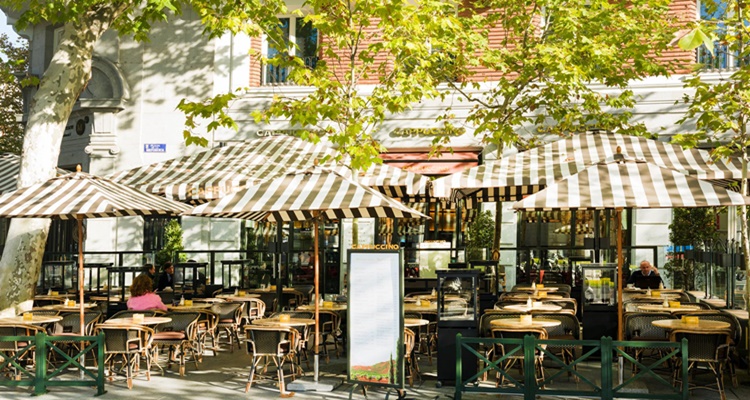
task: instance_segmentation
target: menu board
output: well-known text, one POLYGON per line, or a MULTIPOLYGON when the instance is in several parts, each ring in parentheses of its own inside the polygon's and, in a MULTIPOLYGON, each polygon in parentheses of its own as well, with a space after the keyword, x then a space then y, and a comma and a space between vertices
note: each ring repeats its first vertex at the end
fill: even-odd
POLYGON ((358 250, 350 250, 348 255, 349 283, 348 310, 348 380, 353 383, 388 386, 400 388, 404 388, 404 343, 403 308, 403 282, 400 251, 358 250))

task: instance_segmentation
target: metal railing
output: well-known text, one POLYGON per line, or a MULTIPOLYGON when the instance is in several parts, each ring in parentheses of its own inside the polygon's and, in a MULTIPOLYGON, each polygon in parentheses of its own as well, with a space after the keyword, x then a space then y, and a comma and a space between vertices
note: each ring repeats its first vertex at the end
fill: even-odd
MULTIPOLYGON (((263 65, 262 74, 263 74, 262 79, 263 85, 295 84, 289 78, 289 74, 291 67, 285 66, 279 66, 268 63, 263 65)), ((319 58, 316 56, 308 56, 306 57, 301 57, 305 68, 312 69, 316 67, 319 58)))
POLYGON ((614 341, 608 337, 604 337, 599 340, 541 340, 529 334, 522 339, 466 338, 457 333, 456 340, 456 359, 460 360, 466 356, 475 357, 486 366, 472 376, 464 377, 462 369, 463 362, 456 362, 456 375, 455 400, 461 400, 463 392, 520 395, 526 400, 532 400, 539 396, 569 396, 599 398, 606 400, 617 398, 659 399, 687 400, 689 395, 688 382, 687 339, 678 342, 660 342, 614 341), (681 358, 681 367, 682 385, 674 386, 653 370, 676 357, 681 358), (615 383, 613 371, 613 360, 620 356, 636 366, 639 372, 620 384, 615 383), (577 370, 576 366, 595 355, 600 355, 600 381, 599 385, 577 370), (572 362, 567 364, 548 350, 546 346, 583 346, 583 354, 572 362), (656 393, 628 392, 628 386, 646 377, 650 377, 663 386, 667 393, 656 393), (544 359, 555 364, 561 370, 541 381, 537 381, 535 357, 540 353, 544 354, 544 359), (625 349, 645 348, 663 350, 658 359, 651 364, 647 365, 628 354, 625 349), (494 372, 506 378, 514 386, 504 387, 484 387, 476 384, 479 378, 489 372, 494 372), (512 378, 502 365, 511 357, 523 356, 523 379, 512 378), (575 391, 555 387, 551 384, 557 377, 566 372, 581 380, 575 391), (505 353, 493 361, 476 349, 479 344, 490 347, 501 343, 506 349, 505 353), (589 390, 577 389, 582 386, 589 390))
POLYGON ((14 353, 0 352, 0 371, 9 368, 15 369, 21 379, 14 379, 4 374, 0 374, 0 386, 22 386, 33 387, 33 395, 41 395, 46 393, 48 387, 59 386, 71 387, 80 386, 90 387, 95 385, 98 395, 106 393, 104 386, 104 333, 94 336, 51 336, 41 332, 33 336, 0 336, 0 342, 19 342, 26 343, 24 347, 14 353), (76 354, 70 355, 55 344, 56 341, 75 342, 80 341, 86 344, 76 354), (84 366, 80 361, 88 352, 96 355, 96 373, 84 366), (34 370, 26 369, 19 358, 33 350, 34 352, 34 370), (70 367, 81 372, 81 379, 59 379, 63 373, 71 374, 70 367), (60 356, 63 361, 59 366, 49 366, 48 355, 60 356), (83 379, 84 375, 91 379, 83 379))

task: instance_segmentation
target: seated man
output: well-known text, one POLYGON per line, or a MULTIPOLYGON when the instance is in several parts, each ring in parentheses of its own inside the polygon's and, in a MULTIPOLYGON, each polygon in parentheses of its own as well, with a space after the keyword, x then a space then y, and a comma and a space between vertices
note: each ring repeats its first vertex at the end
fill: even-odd
POLYGON ((161 291, 169 288, 168 290, 174 290, 174 265, 170 262, 166 262, 163 267, 163 271, 159 278, 157 286, 157 290, 161 291))
POLYGON ((627 281, 627 284, 635 284, 640 281, 644 281, 642 278, 651 276, 652 277, 658 277, 658 281, 664 286, 658 271, 649 261, 643 260, 639 266, 639 270, 632 273, 627 281))

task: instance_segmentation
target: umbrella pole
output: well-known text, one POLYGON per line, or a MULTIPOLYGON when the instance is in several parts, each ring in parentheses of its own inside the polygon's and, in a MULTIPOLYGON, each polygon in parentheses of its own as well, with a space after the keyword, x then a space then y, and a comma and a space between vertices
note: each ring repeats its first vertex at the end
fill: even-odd
POLYGON ((319 211, 313 220, 314 234, 314 271, 315 309, 315 325, 314 348, 314 381, 318 383, 319 377, 319 308, 320 302, 319 295, 320 297, 319 282, 319 252, 318 248, 319 244, 319 219, 320 215, 319 211))
MULTIPOLYGON (((79 252, 78 257, 78 279, 79 301, 80 326, 79 335, 85 335, 84 329, 85 325, 84 310, 84 279, 83 256, 83 228, 82 224, 83 216, 79 214, 76 219, 77 220, 78 234, 78 248, 79 252)), ((85 355, 82 354, 80 362, 82 367, 85 368, 85 355)), ((82 340, 81 344, 81 348, 84 349, 84 343, 82 340)), ((84 373, 81 369, 81 377, 83 377, 84 373)))
MULTIPOLYGON (((617 299, 618 321, 618 331, 617 333, 618 341, 623 341, 623 277, 624 257, 623 253, 622 220, 622 208, 616 209, 617 242, 618 266, 617 271, 618 275, 617 280, 617 299)), ((618 355, 619 377, 619 381, 622 385, 624 377, 624 365, 622 355, 618 355)))

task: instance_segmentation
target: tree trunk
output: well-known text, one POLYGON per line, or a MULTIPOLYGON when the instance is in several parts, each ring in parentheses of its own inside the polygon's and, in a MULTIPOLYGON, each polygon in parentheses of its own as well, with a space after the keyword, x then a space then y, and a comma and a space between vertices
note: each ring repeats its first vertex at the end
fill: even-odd
MULTIPOLYGON (((114 5, 106 4, 82 14, 78 20, 65 24, 59 46, 41 80, 38 89, 31 102, 25 134, 19 177, 19 187, 29 186, 46 180, 54 176, 65 126, 78 97, 90 79, 92 58, 94 45, 115 18, 121 14, 126 4, 114 5)), ((33 298, 34 292, 39 274, 50 222, 48 219, 14 219, 11 223, 0 265, 0 310, 33 298)))

